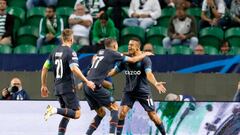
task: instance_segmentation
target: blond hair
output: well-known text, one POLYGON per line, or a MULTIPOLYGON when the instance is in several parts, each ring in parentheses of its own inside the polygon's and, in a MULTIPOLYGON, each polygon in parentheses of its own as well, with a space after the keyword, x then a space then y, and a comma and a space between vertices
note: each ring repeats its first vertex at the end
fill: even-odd
POLYGON ((71 40, 73 37, 73 31, 70 29, 64 29, 62 33, 62 40, 65 42, 71 40))

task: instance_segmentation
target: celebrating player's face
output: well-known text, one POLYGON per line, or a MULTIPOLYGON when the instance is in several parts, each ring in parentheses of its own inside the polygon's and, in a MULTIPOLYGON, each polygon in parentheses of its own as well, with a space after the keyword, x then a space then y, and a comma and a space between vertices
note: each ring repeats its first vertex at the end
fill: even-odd
POLYGON ((137 50, 138 52, 139 47, 138 42, 133 40, 130 40, 129 42, 128 49, 128 53, 130 54, 134 54, 137 50))

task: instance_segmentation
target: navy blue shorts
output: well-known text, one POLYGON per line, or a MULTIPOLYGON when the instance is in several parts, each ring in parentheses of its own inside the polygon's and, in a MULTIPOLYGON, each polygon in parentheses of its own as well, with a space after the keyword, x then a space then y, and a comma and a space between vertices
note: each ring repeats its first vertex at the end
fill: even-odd
POLYGON ((150 112, 155 111, 155 106, 151 96, 151 94, 138 94, 131 92, 125 92, 122 99, 121 104, 121 106, 126 105, 131 108, 132 108, 135 102, 135 101, 139 101, 140 105, 141 104, 145 111, 150 112))
POLYGON ((78 99, 75 93, 71 92, 72 93, 66 93, 61 95, 57 95, 59 103, 60 103, 61 108, 66 108, 75 110, 79 110, 80 108, 79 100, 78 99))
POLYGON ((89 88, 85 84, 83 88, 84 90, 85 97, 91 109, 92 110, 96 110, 103 106, 108 107, 109 107, 111 103, 115 102, 114 99, 111 95, 110 91, 102 87, 99 88, 99 87, 94 90, 94 91, 89 88))

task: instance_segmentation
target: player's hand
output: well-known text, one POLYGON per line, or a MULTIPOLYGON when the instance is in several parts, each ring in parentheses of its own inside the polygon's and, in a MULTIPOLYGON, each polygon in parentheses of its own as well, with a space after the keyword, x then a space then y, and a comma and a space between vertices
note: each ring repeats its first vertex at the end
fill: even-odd
POLYGON ((164 84, 166 84, 166 82, 157 82, 155 85, 155 86, 159 92, 159 94, 167 92, 166 91, 166 87, 165 89, 164 84))
POLYGON ((2 96, 5 97, 9 94, 9 93, 7 89, 3 89, 2 92, 2 96))
POLYGON ((91 81, 87 81, 86 83, 88 87, 94 91, 95 87, 96 87, 94 83, 91 81))
POLYGON ((47 87, 46 86, 42 86, 41 89, 41 96, 44 97, 48 97, 49 92, 47 87))

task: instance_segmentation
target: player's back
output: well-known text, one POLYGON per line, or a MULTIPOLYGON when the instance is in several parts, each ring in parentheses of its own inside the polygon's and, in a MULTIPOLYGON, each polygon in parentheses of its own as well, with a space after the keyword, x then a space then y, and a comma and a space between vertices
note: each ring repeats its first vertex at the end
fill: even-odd
POLYGON ((87 78, 92 81, 96 84, 98 85, 102 84, 102 81, 106 78, 108 73, 114 66, 116 61, 120 61, 124 60, 125 56, 123 56, 123 54, 116 52, 110 49, 105 49, 98 51, 98 53, 96 54, 96 58, 91 67, 88 75, 87 78))
POLYGON ((52 68, 54 73, 55 81, 55 91, 56 95, 65 93, 72 92, 74 88, 74 80, 70 67, 71 64, 77 64, 78 66, 78 59, 76 54, 70 47, 66 46, 59 46, 50 54, 50 58, 49 58, 52 63, 51 65, 53 65, 52 68))

